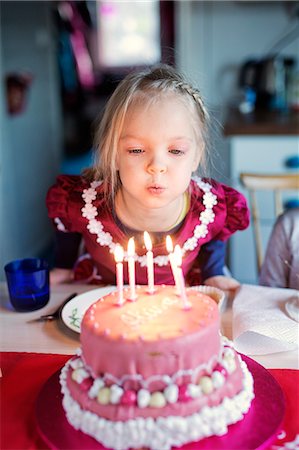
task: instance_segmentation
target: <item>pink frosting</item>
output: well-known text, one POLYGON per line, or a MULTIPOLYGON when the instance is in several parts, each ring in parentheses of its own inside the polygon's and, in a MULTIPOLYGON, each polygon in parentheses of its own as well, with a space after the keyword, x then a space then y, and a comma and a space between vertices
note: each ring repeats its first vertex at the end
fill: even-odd
POLYGON ((115 421, 125 421, 139 417, 150 417, 155 418, 173 416, 188 416, 199 411, 205 406, 211 407, 220 404, 226 397, 231 398, 242 390, 243 376, 239 361, 236 357, 236 370, 228 376, 224 385, 209 395, 203 395, 193 400, 184 402, 180 401, 173 404, 168 404, 162 408, 157 408, 147 407, 141 409, 134 405, 102 405, 98 403, 96 399, 90 399, 78 383, 74 382, 71 378, 70 370, 68 371, 67 384, 73 399, 76 400, 83 409, 88 410, 104 418, 115 421))
MULTIPOLYGON (((187 310, 183 309, 182 301, 176 293, 174 286, 156 286, 156 292, 152 294, 147 294, 147 286, 137 286, 138 299, 134 302, 126 300, 122 307, 117 305, 117 294, 113 293, 106 296, 90 307, 84 316, 81 328, 81 336, 82 358, 94 377, 98 377, 106 373, 113 375, 120 378, 125 374, 140 375, 145 378, 156 374, 171 375, 183 369, 192 369, 208 361, 220 352, 219 319, 218 305, 209 297, 192 289, 187 289, 188 300, 191 304, 191 308, 187 310)), ((129 291, 124 291, 124 298, 129 297, 129 291)))

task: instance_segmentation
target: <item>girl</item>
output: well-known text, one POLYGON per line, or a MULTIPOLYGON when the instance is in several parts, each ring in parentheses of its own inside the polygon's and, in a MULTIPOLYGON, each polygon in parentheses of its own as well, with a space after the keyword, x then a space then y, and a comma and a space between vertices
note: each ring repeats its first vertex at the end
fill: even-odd
MULTIPOLYGON (((144 229, 149 232, 153 243, 155 284, 174 284, 165 243, 166 234, 170 234, 174 245, 179 244, 183 253, 183 271, 188 284, 208 284, 224 289, 235 288, 238 284, 234 279, 224 276, 224 242, 233 232, 248 227, 249 217, 246 202, 242 195, 233 189, 210 179, 202 179, 194 175, 199 166, 205 169, 206 153, 206 142, 209 117, 198 91, 189 84, 171 66, 162 65, 141 72, 129 74, 117 87, 110 99, 95 137, 96 160, 93 169, 83 176, 58 176, 57 184, 50 189, 47 198, 49 215, 56 225, 61 263, 51 272, 51 282, 56 283, 74 280, 96 283, 115 284, 115 264, 113 252, 117 242, 126 250, 128 239, 134 235, 136 251, 136 283, 147 284, 146 253, 143 238, 144 229), (78 258, 75 265, 71 267, 78 254, 78 247, 82 237, 86 253, 78 258)), ((129 282, 125 271, 124 282, 129 282)))

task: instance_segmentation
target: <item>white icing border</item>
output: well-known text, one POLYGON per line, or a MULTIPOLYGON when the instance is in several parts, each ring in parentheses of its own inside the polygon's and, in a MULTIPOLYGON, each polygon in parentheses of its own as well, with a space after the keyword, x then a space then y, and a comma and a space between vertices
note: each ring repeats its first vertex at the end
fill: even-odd
POLYGON ((68 421, 76 430, 80 430, 86 434, 91 436, 108 448, 116 450, 126 450, 130 448, 147 447, 152 450, 170 450, 172 446, 180 446, 186 443, 199 440, 214 435, 220 436, 226 434, 230 425, 240 421, 249 410, 251 402, 254 397, 253 386, 253 378, 247 367, 246 363, 239 357, 244 378, 242 391, 232 398, 225 398, 220 405, 212 407, 203 407, 200 412, 185 417, 175 416, 152 418, 136 418, 124 422, 107 420, 89 411, 81 409, 79 405, 71 396, 66 384, 67 373, 70 362, 66 363, 62 370, 60 375, 61 391, 63 395, 63 405, 68 421))

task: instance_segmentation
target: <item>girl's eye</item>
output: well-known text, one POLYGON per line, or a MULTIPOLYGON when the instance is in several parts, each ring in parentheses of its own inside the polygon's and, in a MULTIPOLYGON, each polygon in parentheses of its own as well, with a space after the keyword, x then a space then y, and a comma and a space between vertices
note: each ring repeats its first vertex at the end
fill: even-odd
POLYGON ((184 153, 184 151, 177 149, 173 149, 169 150, 170 153, 176 155, 183 155, 184 153))
POLYGON ((130 154, 138 154, 143 153, 143 150, 139 148, 134 148, 136 149, 129 149, 128 152, 130 154))

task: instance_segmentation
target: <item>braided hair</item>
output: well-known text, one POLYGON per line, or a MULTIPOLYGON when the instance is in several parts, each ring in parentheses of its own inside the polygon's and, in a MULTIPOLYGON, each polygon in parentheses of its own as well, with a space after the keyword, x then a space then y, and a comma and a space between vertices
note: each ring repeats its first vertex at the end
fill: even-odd
MULTIPOLYGON (((177 94, 187 103, 190 110, 190 117, 192 121, 196 136, 200 142, 206 143, 209 123, 209 114, 205 107, 199 91, 192 86, 184 77, 171 66, 165 64, 161 64, 138 72, 133 72, 129 74, 120 82, 107 103, 101 120, 98 128, 95 133, 94 146, 96 157, 94 167, 89 175, 94 179, 104 181, 104 187, 112 202, 119 185, 119 180, 118 173, 116 169, 116 161, 119 139, 126 114, 130 106, 138 99, 148 103, 157 101, 162 96, 171 93, 177 94)), ((202 159, 201 164, 205 164, 202 159)))

